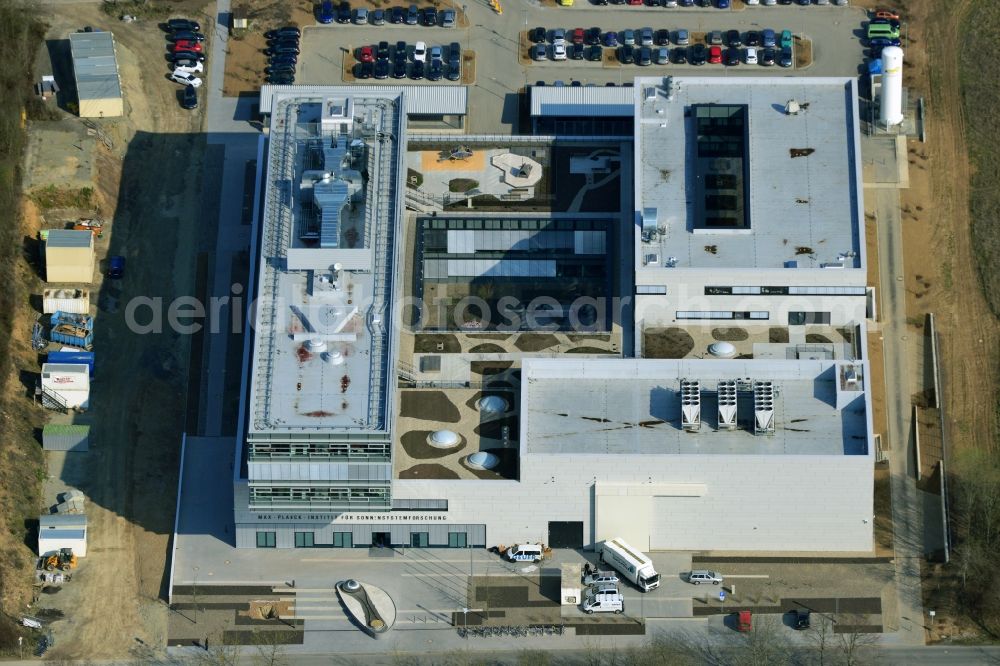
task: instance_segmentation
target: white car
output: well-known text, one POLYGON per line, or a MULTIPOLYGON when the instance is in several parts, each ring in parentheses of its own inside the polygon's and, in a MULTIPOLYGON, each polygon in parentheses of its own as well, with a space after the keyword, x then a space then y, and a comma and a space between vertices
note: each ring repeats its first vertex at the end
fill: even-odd
POLYGON ((171 74, 170 79, 175 82, 184 85, 191 85, 195 88, 199 88, 202 84, 202 79, 197 77, 190 73, 182 71, 176 70, 171 74))
POLYGON ((193 74, 194 73, 203 73, 204 69, 203 62, 195 61, 193 64, 175 65, 174 73, 181 72, 193 74))
POLYGON ((567 52, 565 42, 553 44, 552 49, 552 56, 553 60, 561 61, 567 59, 567 52))
POLYGON ((425 62, 427 57, 427 47, 425 42, 419 41, 415 44, 412 56, 414 62, 425 62))
POLYGON ((747 5, 758 5, 760 1, 761 0, 744 0, 744 4, 747 5))
POLYGON ((745 63, 749 65, 754 65, 758 64, 758 49, 755 47, 747 47, 745 51, 745 63))

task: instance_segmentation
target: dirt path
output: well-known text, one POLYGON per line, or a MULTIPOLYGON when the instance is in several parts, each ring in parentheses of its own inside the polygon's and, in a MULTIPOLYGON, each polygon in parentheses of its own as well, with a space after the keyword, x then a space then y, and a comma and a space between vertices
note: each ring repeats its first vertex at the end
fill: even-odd
POLYGON ((941 341, 944 394, 952 451, 967 448, 985 450, 997 446, 997 382, 1000 375, 1000 323, 988 310, 977 271, 970 230, 969 199, 970 166, 968 161, 956 45, 961 42, 961 27, 972 0, 942 3, 931 0, 913 0, 906 3, 906 14, 910 21, 910 47, 906 50, 907 84, 913 93, 926 95, 928 118, 928 143, 909 142, 911 188, 902 195, 909 319, 916 324, 925 312, 935 312, 941 341))
MULTIPOLYGON (((60 37, 84 24, 114 30, 126 104, 127 118, 104 122, 122 159, 122 177, 112 224, 111 252, 127 256, 127 271, 117 313, 100 311, 96 319, 95 351, 102 375, 92 394, 92 441, 100 443, 85 460, 90 538, 88 555, 77 579, 52 601, 61 605, 72 601, 73 622, 56 624, 57 639, 54 658, 104 658, 126 656, 142 644, 163 646, 166 636, 166 607, 160 596, 165 584, 169 536, 172 532, 179 446, 183 428, 189 336, 169 333, 137 335, 125 323, 125 305, 133 296, 161 297, 166 307, 175 296, 193 293, 193 269, 200 225, 202 162, 205 141, 201 112, 189 113, 178 108, 176 85, 166 80, 163 35, 152 21, 128 25, 108 19, 95 5, 73 4, 52 6, 50 35, 60 37)), ((194 13, 207 29, 204 15, 194 13)))

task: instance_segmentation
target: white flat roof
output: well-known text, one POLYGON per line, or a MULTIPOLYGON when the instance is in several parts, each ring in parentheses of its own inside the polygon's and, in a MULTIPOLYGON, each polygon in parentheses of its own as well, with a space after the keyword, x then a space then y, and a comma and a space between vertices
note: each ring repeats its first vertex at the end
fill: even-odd
POLYGON ((634 112, 634 88, 622 86, 579 86, 531 86, 530 91, 530 112, 532 116, 572 116, 631 117, 634 112))
POLYGON ((299 99, 318 98, 333 96, 362 97, 369 94, 377 94, 385 96, 405 96, 405 112, 409 115, 465 115, 467 111, 467 90, 465 86, 457 85, 398 85, 313 86, 305 85, 263 85, 260 92, 259 110, 262 115, 271 113, 274 99, 279 96, 292 96, 299 99))
POLYGON ((635 137, 636 155, 636 210, 654 209, 659 233, 641 243, 637 266, 643 270, 642 257, 658 252, 660 263, 645 269, 672 267, 719 268, 864 268, 861 187, 856 81, 852 78, 767 77, 737 78, 675 76, 665 78, 636 78, 637 104, 635 137), (699 212, 705 187, 698 165, 696 126, 692 111, 695 105, 745 105, 748 130, 744 148, 746 199, 740 204, 749 222, 749 229, 700 228, 699 212), (785 115, 788 100, 797 100, 802 110, 796 115, 785 115))
POLYGON ((542 454, 866 455, 870 449, 864 381, 845 392, 844 370, 854 369, 863 376, 862 365, 824 360, 728 360, 560 359, 526 359, 523 364, 522 425, 521 438, 527 454, 542 454), (759 436, 753 432, 754 404, 750 386, 754 380, 771 382, 774 389, 774 433, 759 436), (720 380, 746 381, 737 394, 738 428, 731 430, 719 430, 717 385, 720 380), (681 428, 681 379, 700 381, 701 427, 697 432, 687 432, 681 428))

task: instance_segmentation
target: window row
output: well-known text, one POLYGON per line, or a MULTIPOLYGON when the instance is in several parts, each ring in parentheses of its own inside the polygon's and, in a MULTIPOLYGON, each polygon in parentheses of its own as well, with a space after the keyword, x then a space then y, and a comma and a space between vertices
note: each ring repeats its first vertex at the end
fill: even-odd
POLYGON ((844 296, 864 296, 867 292, 867 287, 861 286, 705 286, 704 291, 705 295, 821 295, 844 296))
MULTIPOLYGON (((371 544, 358 544, 359 547, 379 546, 388 547, 399 545, 406 545, 410 547, 429 547, 429 532, 410 532, 408 544, 393 544, 388 532, 373 532, 371 544)), ((351 548, 355 546, 352 532, 333 532, 332 544, 319 544, 319 547, 351 548)), ((256 536, 256 548, 276 548, 276 531, 257 531, 256 536)), ((294 535, 294 543, 296 548, 308 548, 317 547, 315 540, 315 532, 302 532, 296 531, 294 535)), ((468 535, 463 532, 448 533, 448 548, 468 548, 468 535)))
POLYGON ((676 319, 681 320, 765 320, 769 319, 769 312, 764 311, 676 311, 676 319))

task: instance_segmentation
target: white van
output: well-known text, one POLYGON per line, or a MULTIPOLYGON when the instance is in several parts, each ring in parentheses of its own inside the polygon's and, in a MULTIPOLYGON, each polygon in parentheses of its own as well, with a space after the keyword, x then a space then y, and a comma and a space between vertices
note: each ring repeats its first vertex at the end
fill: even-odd
POLYGON ((581 606, 582 610, 589 615, 595 612, 612 612, 620 615, 624 610, 624 597, 615 589, 606 589, 587 596, 584 600, 581 606))
POLYGON ((543 551, 540 544, 535 544, 528 543, 524 544, 516 544, 508 548, 505 554, 508 559, 513 562, 537 562, 541 561, 543 555, 543 551))

